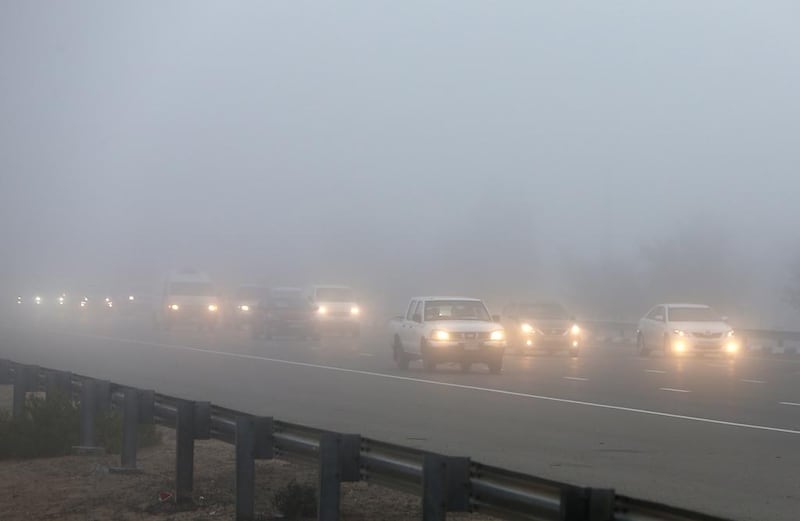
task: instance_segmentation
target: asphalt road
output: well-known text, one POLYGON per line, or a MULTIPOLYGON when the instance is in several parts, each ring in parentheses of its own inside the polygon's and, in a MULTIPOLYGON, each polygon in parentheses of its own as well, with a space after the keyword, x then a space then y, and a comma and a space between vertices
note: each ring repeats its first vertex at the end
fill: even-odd
POLYGON ((291 421, 474 458, 479 461, 583 485, 611 487, 622 493, 743 520, 796 520, 800 494, 800 360, 744 357, 733 361, 714 358, 667 359, 635 357, 627 348, 605 345, 588 345, 580 358, 561 356, 506 357, 503 375, 491 375, 482 366, 467 374, 452 366, 429 374, 416 367, 404 372, 393 366, 387 340, 377 333, 358 340, 331 338, 317 344, 288 340, 252 343, 246 332, 178 330, 165 332, 137 326, 134 322, 71 324, 11 320, 0 331, 0 357, 62 369, 193 399, 210 400, 221 405, 291 421))

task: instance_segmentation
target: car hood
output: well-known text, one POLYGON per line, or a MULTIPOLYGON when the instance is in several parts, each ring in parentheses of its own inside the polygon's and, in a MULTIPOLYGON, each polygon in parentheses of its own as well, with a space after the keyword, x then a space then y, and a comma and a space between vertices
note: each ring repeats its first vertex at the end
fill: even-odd
POLYGON ((670 322, 670 328, 693 333, 726 333, 732 330, 730 325, 721 321, 710 321, 708 322, 670 322))
POLYGON ((489 332, 497 330, 501 330, 504 328, 499 324, 491 321, 469 320, 440 320, 438 321, 429 321, 425 323, 435 329, 440 329, 451 332, 489 332))

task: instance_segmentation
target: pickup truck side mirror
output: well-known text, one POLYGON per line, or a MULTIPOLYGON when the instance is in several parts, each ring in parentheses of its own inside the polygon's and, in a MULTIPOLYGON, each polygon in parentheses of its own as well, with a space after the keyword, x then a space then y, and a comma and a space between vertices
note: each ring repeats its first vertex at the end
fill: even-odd
POLYGON ((495 322, 500 322, 501 320, 501 316, 499 315, 492 315, 492 321, 495 322))
POLYGON ((422 322, 422 315, 417 313, 412 316, 412 321, 420 323, 422 322))

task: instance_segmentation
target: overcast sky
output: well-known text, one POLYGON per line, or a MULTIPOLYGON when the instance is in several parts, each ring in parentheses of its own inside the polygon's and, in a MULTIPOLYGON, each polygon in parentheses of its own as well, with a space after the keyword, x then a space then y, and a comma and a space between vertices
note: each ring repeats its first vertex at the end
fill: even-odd
POLYGON ((241 278, 297 283, 314 278, 421 291, 439 277, 475 283, 475 291, 514 286, 513 280, 556 280, 554 269, 566 258, 637 261, 643 243, 676 237, 692 228, 725 236, 730 252, 762 287, 771 284, 763 272, 779 270, 797 246, 800 217, 800 9, 796 2, 466 2, 32 2, 19 0, 0 3, 0 236, 5 284, 40 285, 140 277, 187 264, 241 278))

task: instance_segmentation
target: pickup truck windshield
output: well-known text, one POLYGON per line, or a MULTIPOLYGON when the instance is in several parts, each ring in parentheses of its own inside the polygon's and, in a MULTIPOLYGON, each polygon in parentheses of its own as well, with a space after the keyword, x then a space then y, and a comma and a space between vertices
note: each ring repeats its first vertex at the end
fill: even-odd
POLYGON ((490 321, 491 318, 486 308, 482 302, 478 301, 446 300, 427 301, 425 305, 424 318, 425 321, 445 320, 469 320, 490 321))
POLYGON ((196 282, 176 282, 170 284, 169 289, 170 295, 177 296, 215 296, 214 290, 212 285, 208 283, 196 282))
POLYGON ((353 302, 355 299, 352 291, 348 288, 317 288, 316 292, 316 300, 324 302, 353 302))

